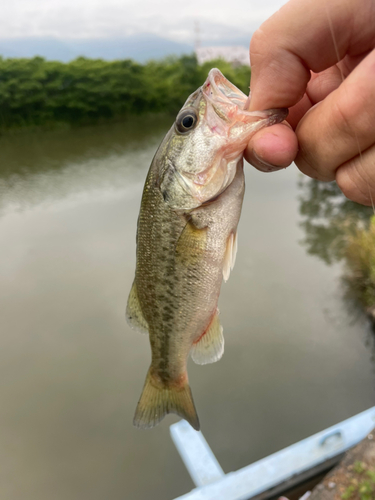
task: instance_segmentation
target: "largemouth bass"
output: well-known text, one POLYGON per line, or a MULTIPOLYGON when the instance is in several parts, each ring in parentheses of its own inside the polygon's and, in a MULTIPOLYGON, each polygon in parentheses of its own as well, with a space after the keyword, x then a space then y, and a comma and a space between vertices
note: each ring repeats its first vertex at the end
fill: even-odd
POLYGON ((251 135, 261 128, 284 120, 288 110, 270 110, 259 112, 246 112, 247 97, 224 77, 218 69, 212 69, 202 87, 189 97, 157 151, 151 165, 144 188, 138 222, 137 239, 137 261, 134 281, 127 304, 127 320, 133 328, 149 334, 152 354, 152 360, 135 414, 134 425, 140 428, 150 428, 157 424, 169 413, 175 413, 185 419, 196 429, 200 427, 187 377, 187 361, 189 354, 197 364, 211 363, 220 359, 224 351, 223 330, 219 322, 217 306, 222 280, 227 280, 234 264, 237 247, 237 229, 244 193, 243 152, 251 135))

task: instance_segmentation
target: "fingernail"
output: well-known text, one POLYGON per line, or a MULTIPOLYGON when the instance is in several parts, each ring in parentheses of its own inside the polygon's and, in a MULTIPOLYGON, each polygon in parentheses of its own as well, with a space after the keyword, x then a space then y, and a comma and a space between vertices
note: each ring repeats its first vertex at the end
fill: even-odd
POLYGON ((253 154, 256 160, 257 160, 257 164, 256 167, 265 172, 270 172, 277 171, 284 168, 284 167, 274 165, 267 162, 260 158, 254 150, 253 153, 253 154))

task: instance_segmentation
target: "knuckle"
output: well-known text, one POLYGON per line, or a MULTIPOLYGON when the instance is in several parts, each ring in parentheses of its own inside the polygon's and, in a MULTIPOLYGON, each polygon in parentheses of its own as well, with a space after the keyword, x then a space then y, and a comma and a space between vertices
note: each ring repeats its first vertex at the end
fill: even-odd
POLYGON ((253 35, 250 42, 250 54, 251 62, 252 66, 265 57, 269 55, 269 36, 264 32, 262 28, 258 28, 253 35))
POLYGON ((317 180, 329 182, 335 180, 335 173, 323 162, 319 153, 319 144, 311 140, 311 138, 305 141, 299 135, 299 149, 297 157, 295 161, 296 164, 299 169, 308 176, 317 180))
POLYGON ((334 127, 342 133, 351 138, 353 138, 353 135, 355 132, 353 125, 353 118, 352 113, 348 112, 348 105, 341 100, 337 100, 333 102, 332 111, 332 120, 334 124, 334 127))
POLYGON ((320 173, 317 169, 315 165, 310 163, 306 158, 301 150, 300 150, 296 159, 295 158, 295 163, 299 170, 304 174, 314 179, 319 180, 325 180, 323 179, 322 179, 320 173))
POLYGON ((354 93, 345 92, 345 94, 339 99, 334 100, 332 108, 332 120, 333 124, 341 134, 353 141, 357 137, 366 137, 369 133, 370 127, 375 127, 375 114, 373 106, 369 106, 369 100, 365 98, 365 94, 361 94, 360 92, 352 92, 354 93))
POLYGON ((336 182, 340 189, 347 198, 354 202, 366 205, 371 205, 370 187, 368 181, 365 179, 358 166, 355 162, 351 162, 351 163, 343 165, 336 170, 336 182))

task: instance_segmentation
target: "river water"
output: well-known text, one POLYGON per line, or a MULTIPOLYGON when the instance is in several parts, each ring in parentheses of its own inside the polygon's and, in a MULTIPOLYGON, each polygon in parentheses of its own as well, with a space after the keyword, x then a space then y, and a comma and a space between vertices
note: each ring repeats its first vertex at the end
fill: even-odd
MULTIPOLYGON (((13 135, 0 137, 0 297, 1 319, 0 354, 0 498, 38 500, 171 499, 187 492, 194 487, 169 437, 169 425, 178 418, 170 415, 154 430, 140 431, 131 426, 133 415, 150 360, 148 338, 132 331, 125 322, 124 311, 134 272, 136 224, 143 184, 150 161, 171 120, 157 117, 76 130, 13 135)), ((203 432, 226 473, 235 470, 355 414, 375 404, 374 348, 368 323, 350 312, 342 296, 341 263, 329 265, 309 252, 301 242, 307 237, 301 225, 299 175, 294 167, 272 174, 263 174, 246 165, 247 188, 239 231, 239 248, 236 265, 228 283, 223 286, 219 302, 227 349, 220 363, 200 367, 189 361, 189 377, 203 432)))

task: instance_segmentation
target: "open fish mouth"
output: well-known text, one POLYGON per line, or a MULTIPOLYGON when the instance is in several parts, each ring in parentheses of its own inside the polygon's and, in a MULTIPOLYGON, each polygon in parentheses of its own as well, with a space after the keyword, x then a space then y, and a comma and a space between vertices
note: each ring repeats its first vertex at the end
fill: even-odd
POLYGON ((225 77, 216 67, 210 71, 206 81, 202 87, 203 94, 218 116, 227 123, 234 122, 246 124, 263 119, 267 119, 267 126, 282 122, 288 115, 288 108, 272 109, 261 111, 250 112, 246 110, 250 99, 240 90, 228 80, 225 77))
POLYGON ((211 102, 215 100, 224 104, 235 106, 240 109, 244 109, 247 99, 244 93, 240 91, 237 87, 227 80, 224 76, 218 69, 215 68, 210 71, 207 79, 202 89, 204 93, 211 102))
POLYGON ((159 173, 158 186, 166 203, 174 210, 191 210, 219 196, 231 183, 235 176, 238 166, 242 161, 243 152, 252 135, 262 128, 281 122, 285 119, 288 113, 288 109, 271 109, 263 111, 251 112, 246 110, 248 99, 246 95, 226 78, 217 68, 210 71, 204 84, 189 97, 176 119, 170 140, 173 147, 164 158, 163 167, 159 173))

